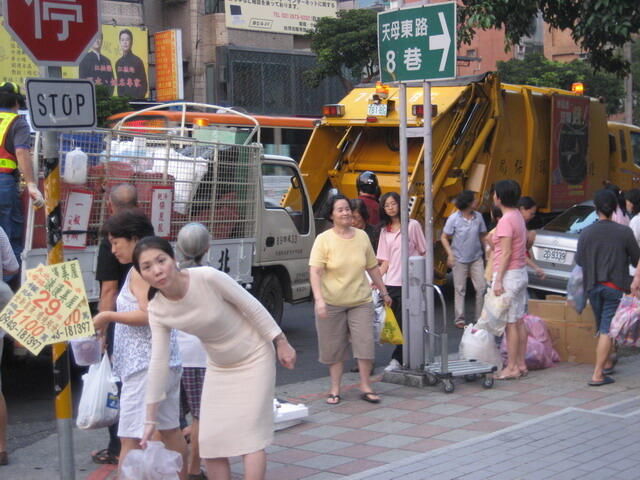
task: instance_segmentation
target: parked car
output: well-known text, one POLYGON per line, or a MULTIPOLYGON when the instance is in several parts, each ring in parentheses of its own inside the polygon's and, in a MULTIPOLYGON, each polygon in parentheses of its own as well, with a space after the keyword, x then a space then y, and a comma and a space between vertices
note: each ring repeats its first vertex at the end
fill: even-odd
POLYGON ((529 289, 562 294, 566 294, 567 283, 571 272, 575 265, 575 255, 577 248, 578 238, 583 229, 595 222, 598 218, 592 201, 586 201, 571 207, 553 219, 542 228, 537 231, 536 239, 531 250, 532 256, 537 265, 545 272, 546 276, 543 280, 529 267, 529 289))

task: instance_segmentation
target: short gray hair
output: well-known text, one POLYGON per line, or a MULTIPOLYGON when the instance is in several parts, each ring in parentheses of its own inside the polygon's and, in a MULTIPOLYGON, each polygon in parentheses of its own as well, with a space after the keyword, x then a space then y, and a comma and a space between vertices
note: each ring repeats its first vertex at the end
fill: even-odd
POLYGON ((113 207, 116 212, 137 207, 137 191, 134 185, 127 183, 122 183, 113 188, 110 193, 109 199, 113 207))
POLYGON ((208 250, 210 246, 211 236, 206 227, 200 223, 192 222, 183 226, 178 234, 176 246, 179 251, 183 256, 185 260, 179 264, 181 268, 193 266, 201 265, 203 256, 208 250))

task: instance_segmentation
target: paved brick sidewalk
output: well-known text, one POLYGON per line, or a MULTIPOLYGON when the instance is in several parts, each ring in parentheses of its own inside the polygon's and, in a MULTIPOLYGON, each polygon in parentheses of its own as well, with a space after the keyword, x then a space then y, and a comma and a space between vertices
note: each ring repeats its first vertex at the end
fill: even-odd
MULTIPOLYGON (((635 460, 640 458, 637 454, 638 436, 632 438, 633 430, 640 432, 640 416, 634 414, 640 407, 630 400, 640 398, 640 356, 621 358, 615 377, 617 383, 598 388, 586 387, 592 366, 562 363, 544 371, 532 372, 526 379, 496 383, 493 389, 484 390, 479 382, 457 382, 455 394, 444 394, 440 386, 418 389, 377 382, 374 388, 384 396, 381 404, 373 405, 359 399, 356 374, 345 374, 345 383, 353 386, 344 389, 342 404, 335 406, 326 405, 324 397, 329 384, 327 378, 278 387, 278 397, 308 403, 312 415, 304 423, 276 434, 274 444, 268 448, 267 480, 324 480, 354 478, 382 480, 386 478, 437 479, 435 470, 423 468, 421 463, 441 459, 438 475, 455 473, 459 479, 489 478, 497 480, 503 478, 494 468, 528 468, 553 455, 556 449, 543 450, 540 459, 532 457, 555 442, 574 449, 569 453, 583 456, 577 462, 585 464, 592 461, 593 473, 605 466, 596 464, 603 444, 614 454, 620 443, 637 447, 633 455, 622 455, 615 474, 589 478, 581 467, 579 478, 622 479, 635 460), (542 438, 535 425, 554 425, 560 422, 567 427, 593 424, 604 425, 599 429, 557 431, 554 438, 542 438), (518 459, 524 463, 509 463, 505 451, 514 446, 520 449, 518 459), (486 465, 471 461, 464 463, 478 446, 486 447, 480 458, 486 465), (397 473, 394 469, 411 467, 421 465, 415 471, 397 473)), ((10 466, 0 468, 0 478, 27 480, 57 477, 57 441, 55 435, 12 453, 10 466)), ((103 431, 74 431, 77 479, 99 480, 114 479, 112 469, 91 465, 90 450, 103 446, 105 436, 103 431)), ((561 473, 558 469, 577 460, 558 457, 553 465, 553 474, 533 472, 537 477, 522 476, 503 477, 514 479, 550 478, 561 473)), ((234 478, 241 478, 242 467, 239 459, 233 459, 234 478)))
POLYGON ((640 458, 637 453, 640 440, 640 397, 619 404, 623 409, 629 406, 633 409, 630 414, 610 413, 614 408, 601 409, 597 411, 570 408, 501 431, 484 437, 460 443, 450 448, 446 448, 349 477, 350 480, 390 480, 394 479, 413 480, 567 480, 637 480, 640 476, 640 458))
MULTIPOLYGON (((273 445, 269 448, 267 480, 287 480, 294 479, 321 480, 336 479, 373 469, 374 473, 353 478, 380 479, 387 478, 433 478, 428 471, 412 477, 393 474, 394 461, 407 461, 412 457, 476 438, 484 438, 487 434, 530 422, 561 411, 569 407, 579 407, 587 416, 591 411, 637 397, 640 393, 640 379, 637 375, 640 360, 633 357, 622 360, 618 367, 617 383, 597 389, 585 385, 593 368, 587 365, 559 364, 545 371, 533 372, 526 379, 497 383, 493 389, 484 390, 479 382, 457 384, 455 394, 445 394, 438 388, 417 389, 378 383, 375 388, 384 394, 383 404, 376 406, 361 401, 355 388, 345 392, 340 406, 326 406, 323 398, 309 399, 312 414, 307 422, 277 434, 273 445), (381 477, 377 468, 391 463, 391 477, 381 477)), ((498 449, 483 454, 495 460, 495 455, 502 452, 498 449)), ((233 467, 234 472, 241 473, 241 465, 237 461, 233 467)), ((581 445, 580 434, 573 435, 575 444, 581 445)), ((601 414, 591 414, 606 421, 610 418, 601 414)), ((595 440, 587 451, 593 456, 595 440)), ((624 442, 626 433, 621 432, 620 440, 624 442)), ((458 450, 454 457, 464 456, 458 450)), ((466 468, 476 469, 470 462, 466 468)), ((480 478, 500 478, 491 475, 480 478)))

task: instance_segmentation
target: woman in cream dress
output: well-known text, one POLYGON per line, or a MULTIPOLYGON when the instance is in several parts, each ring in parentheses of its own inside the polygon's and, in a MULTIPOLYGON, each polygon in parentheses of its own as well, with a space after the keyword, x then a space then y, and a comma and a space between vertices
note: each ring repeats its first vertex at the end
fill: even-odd
POLYGON ((266 464, 265 447, 271 443, 273 436, 273 401, 275 381, 275 363, 274 346, 281 364, 288 368, 293 368, 296 355, 280 328, 262 305, 231 277, 210 267, 200 267, 178 271, 172 248, 166 240, 156 237, 147 237, 139 242, 133 255, 134 266, 155 291, 148 307, 152 338, 152 348, 147 389, 147 417, 142 443, 144 448, 156 429, 157 406, 162 400, 168 369, 168 345, 171 328, 184 331, 199 338, 206 350, 208 359, 201 404, 199 441, 200 455, 205 460, 208 477, 216 479, 229 480, 230 476, 228 457, 243 456, 245 476, 246 480, 263 480, 266 464))

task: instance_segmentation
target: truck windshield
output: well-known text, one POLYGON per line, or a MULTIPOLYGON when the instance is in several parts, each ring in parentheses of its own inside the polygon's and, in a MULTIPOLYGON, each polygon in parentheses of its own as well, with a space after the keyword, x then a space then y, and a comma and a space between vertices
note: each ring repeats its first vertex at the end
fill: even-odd
POLYGON ((594 206, 590 205, 577 205, 570 208, 561 214, 544 226, 544 230, 579 235, 583 229, 592 224, 598 219, 594 206))

